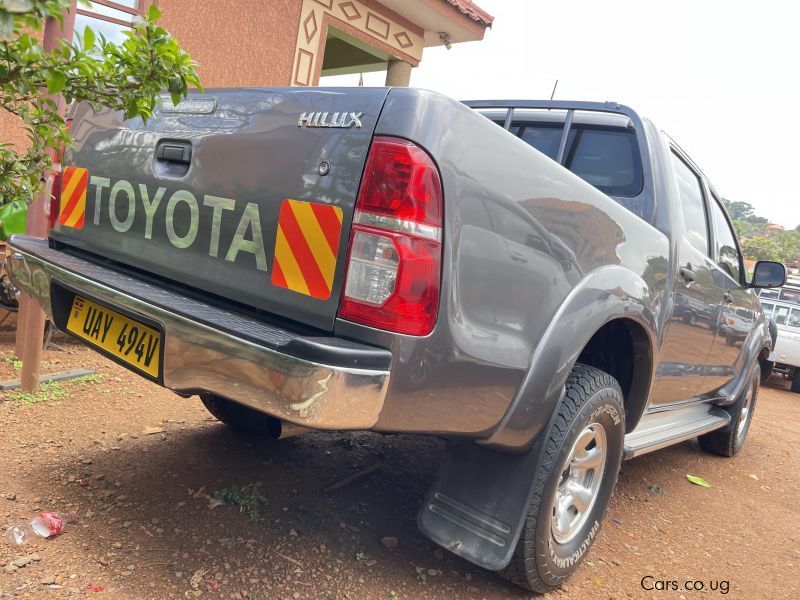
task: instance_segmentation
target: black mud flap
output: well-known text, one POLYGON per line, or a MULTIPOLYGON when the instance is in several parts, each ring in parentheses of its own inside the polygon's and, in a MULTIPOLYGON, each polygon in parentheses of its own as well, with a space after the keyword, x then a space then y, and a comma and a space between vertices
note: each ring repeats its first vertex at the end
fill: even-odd
POLYGON ((451 441, 438 476, 428 493, 425 502, 418 516, 418 526, 425 536, 455 554, 481 567, 494 571, 504 569, 510 561, 524 525, 533 490, 534 479, 539 469, 542 446, 547 438, 547 427, 527 453, 516 455, 501 453, 469 441, 451 441))

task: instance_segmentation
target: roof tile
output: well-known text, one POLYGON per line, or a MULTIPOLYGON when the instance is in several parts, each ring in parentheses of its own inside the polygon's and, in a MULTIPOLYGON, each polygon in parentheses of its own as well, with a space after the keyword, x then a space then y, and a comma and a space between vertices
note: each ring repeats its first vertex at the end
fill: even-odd
POLYGON ((470 0, 443 0, 453 6, 463 14, 480 23, 490 28, 495 18, 470 0))

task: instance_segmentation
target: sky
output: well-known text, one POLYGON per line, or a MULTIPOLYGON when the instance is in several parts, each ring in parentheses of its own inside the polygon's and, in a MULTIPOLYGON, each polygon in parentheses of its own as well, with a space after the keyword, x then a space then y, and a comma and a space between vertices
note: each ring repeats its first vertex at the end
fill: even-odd
MULTIPOLYGON (((682 146, 726 199, 753 203, 757 214, 791 229, 800 224, 800 191, 797 184, 800 174, 800 5, 790 0, 750 2, 739 0, 617 0, 613 3, 584 0, 475 0, 496 19, 483 41, 426 49, 420 66, 412 71, 411 86, 434 90, 459 99, 548 99, 557 79, 556 100, 616 101, 630 106, 656 123, 682 146)), ((384 85, 385 73, 366 73, 365 85, 384 85)), ((335 77, 336 83, 357 85, 359 75, 335 77)))

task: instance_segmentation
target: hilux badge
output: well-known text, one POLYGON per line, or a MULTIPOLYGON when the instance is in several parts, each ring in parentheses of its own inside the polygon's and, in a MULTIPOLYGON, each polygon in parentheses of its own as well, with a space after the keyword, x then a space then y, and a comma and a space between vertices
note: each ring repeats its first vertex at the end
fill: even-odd
POLYGON ((362 124, 360 120, 365 114, 362 112, 336 112, 332 113, 324 112, 305 112, 300 115, 298 122, 298 128, 303 126, 310 127, 345 128, 353 127, 361 128, 362 124))

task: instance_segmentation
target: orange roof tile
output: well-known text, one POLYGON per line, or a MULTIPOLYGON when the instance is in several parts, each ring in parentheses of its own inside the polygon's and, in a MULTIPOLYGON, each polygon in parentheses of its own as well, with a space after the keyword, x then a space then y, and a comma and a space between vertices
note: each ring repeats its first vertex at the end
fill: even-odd
POLYGON ((483 24, 488 27, 491 27, 494 17, 478 6, 470 0, 443 0, 453 6, 463 14, 483 24))

